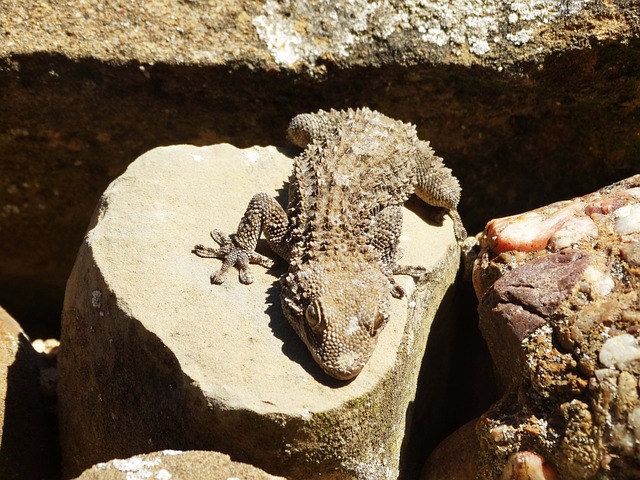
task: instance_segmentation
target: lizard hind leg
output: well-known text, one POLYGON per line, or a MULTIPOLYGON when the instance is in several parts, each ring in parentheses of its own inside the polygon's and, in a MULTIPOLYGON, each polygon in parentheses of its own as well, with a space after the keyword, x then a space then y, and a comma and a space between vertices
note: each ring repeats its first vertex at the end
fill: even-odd
POLYGON ((458 179, 453 174, 451 170, 444 165, 442 158, 435 155, 428 142, 418 141, 416 163, 416 179, 415 192, 417 196, 430 205, 446 209, 454 224, 454 231, 457 239, 460 243, 467 238, 467 234, 457 209, 458 204, 460 200, 461 190, 458 179))

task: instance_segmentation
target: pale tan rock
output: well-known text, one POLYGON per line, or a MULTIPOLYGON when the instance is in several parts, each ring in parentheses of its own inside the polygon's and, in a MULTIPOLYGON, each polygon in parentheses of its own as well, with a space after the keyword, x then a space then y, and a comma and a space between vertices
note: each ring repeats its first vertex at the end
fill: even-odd
POLYGON ((229 456, 217 452, 164 450, 159 452, 136 456, 125 459, 115 459, 108 462, 97 464, 82 473, 76 480, 125 480, 150 478, 160 480, 229 480, 233 479, 252 480, 284 480, 283 478, 270 475, 264 471, 243 463, 232 461, 229 456))
POLYGON ((232 271, 223 285, 210 285, 209 277, 221 261, 198 258, 190 252, 196 243, 214 243, 207 235, 212 226, 233 233, 252 194, 262 191, 286 198, 285 186, 293 160, 271 147, 240 150, 226 144, 210 147, 175 146, 152 150, 138 159, 105 192, 97 208, 67 285, 59 360, 59 402, 64 469, 71 476, 98 462, 166 448, 217 450, 287 478, 397 478, 401 450, 429 326, 446 290, 452 285, 459 264, 458 249, 448 217, 443 226, 432 226, 407 208, 401 244, 405 251, 402 263, 433 267, 433 274, 415 289, 410 277, 395 277, 408 291, 409 299, 393 300, 391 318, 380 337, 376 351, 360 375, 349 384, 332 380, 322 372, 284 318, 280 308, 278 279, 287 266, 283 263, 271 271, 253 265, 256 282, 242 286, 232 271))
POLYGON ((51 419, 47 417, 39 383, 40 365, 38 354, 31 346, 29 339, 19 325, 5 310, 0 307, 0 479, 12 480, 54 478, 56 474, 55 453, 55 437, 51 428, 51 419))

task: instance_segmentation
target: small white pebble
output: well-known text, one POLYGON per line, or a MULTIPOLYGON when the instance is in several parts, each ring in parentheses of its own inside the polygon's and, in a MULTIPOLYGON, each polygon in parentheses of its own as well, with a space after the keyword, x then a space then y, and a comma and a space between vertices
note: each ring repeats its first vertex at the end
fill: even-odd
POLYGON ((591 218, 587 217, 573 217, 563 224, 550 238, 548 246, 555 251, 572 246, 582 240, 589 238, 594 239, 598 237, 598 228, 591 218))
POLYGON ((204 159, 204 157, 195 154, 191 154, 192 160, 199 163, 200 161, 201 163, 204 159))
POLYGON ((171 456, 180 455, 184 453, 183 451, 177 450, 165 449, 167 450, 163 450, 162 453, 165 456, 171 456))
POLYGON ((170 480, 172 477, 171 473, 169 472, 165 469, 161 469, 155 476, 156 479, 159 480, 170 480))
POLYGON ((634 187, 624 191, 624 193, 626 193, 636 198, 640 198, 640 187, 634 187))
POLYGON ((43 340, 41 339, 36 339, 32 341, 32 346, 36 352, 40 353, 44 353, 45 349, 45 345, 43 340))
POLYGON ((124 472, 134 472, 138 474, 144 475, 147 468, 158 466, 162 461, 158 458, 151 460, 145 460, 139 457, 133 457, 126 459, 115 459, 111 462, 114 467, 118 470, 124 472))
POLYGON ((603 345, 599 355, 599 359, 602 364, 609 368, 616 368, 620 370, 624 369, 636 361, 640 360, 640 348, 634 336, 626 333, 608 339, 603 345))
POLYGON ((614 212, 615 222, 615 231, 620 234, 630 234, 640 232, 640 204, 633 204, 629 205, 626 205, 618 209, 614 212))
POLYGON ((92 307, 96 308, 100 308, 101 306, 101 301, 102 293, 98 290, 94 290, 92 293, 91 301, 92 307))
POLYGON ((611 276, 589 265, 585 270, 583 274, 584 279, 589 283, 591 293, 601 296, 606 296, 612 291, 615 286, 615 281, 611 276))

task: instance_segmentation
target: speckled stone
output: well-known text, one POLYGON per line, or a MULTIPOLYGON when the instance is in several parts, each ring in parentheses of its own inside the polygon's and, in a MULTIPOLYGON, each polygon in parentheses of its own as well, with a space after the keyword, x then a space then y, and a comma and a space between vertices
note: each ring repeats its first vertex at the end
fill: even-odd
POLYGON ((542 478, 583 479, 605 479, 636 478, 640 469, 636 459, 639 451, 635 441, 636 412, 640 412, 637 381, 640 377, 640 292, 637 287, 640 277, 640 270, 635 260, 640 231, 636 224, 636 212, 640 206, 640 179, 639 175, 588 195, 504 219, 491 220, 480 242, 482 249, 475 266, 474 280, 479 299, 480 326, 491 352, 503 398, 480 418, 476 426, 481 446, 478 453, 480 475, 484 478, 523 478, 520 462, 539 472, 542 478), (566 231, 563 242, 553 243, 554 235, 566 231))
POLYGON ((271 475, 264 471, 244 463, 232 461, 228 455, 210 451, 188 451, 164 450, 122 459, 115 459, 97 464, 82 473, 76 480, 133 480, 137 479, 174 480, 285 480, 284 478, 271 475))
POLYGON ((492 220, 480 237, 480 250, 473 273, 474 285, 479 301, 480 327, 489 347, 502 397, 487 412, 445 441, 433 455, 448 461, 449 471, 438 470, 431 458, 424 478, 443 480, 558 480, 610 480, 638 478, 640 472, 638 434, 640 430, 640 289, 640 271, 636 259, 640 232, 636 225, 636 211, 640 203, 640 174, 593 193, 506 218, 492 220), (470 471, 457 462, 456 458, 471 458, 474 468, 470 471), (551 241, 561 231, 562 241, 551 241))

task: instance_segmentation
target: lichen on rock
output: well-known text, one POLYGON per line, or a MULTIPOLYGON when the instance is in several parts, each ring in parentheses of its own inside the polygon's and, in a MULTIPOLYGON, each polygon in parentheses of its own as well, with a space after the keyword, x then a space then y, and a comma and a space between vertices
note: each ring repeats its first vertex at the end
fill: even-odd
POLYGON ((417 1, 419 0, 385 2, 360 0, 331 1, 323 0, 311 3, 300 0, 285 1, 267 0, 260 14, 252 20, 261 39, 267 46, 277 64, 289 68, 300 62, 312 65, 324 57, 339 61, 358 54, 359 45, 394 42, 393 37, 415 37, 426 48, 457 57, 469 56, 480 58, 487 56, 494 57, 506 48, 518 48, 539 41, 541 31, 548 30, 550 25, 576 15, 588 4, 589 0, 571 0, 560 2, 553 0, 537 0, 533 2, 500 2, 489 0, 417 1))

